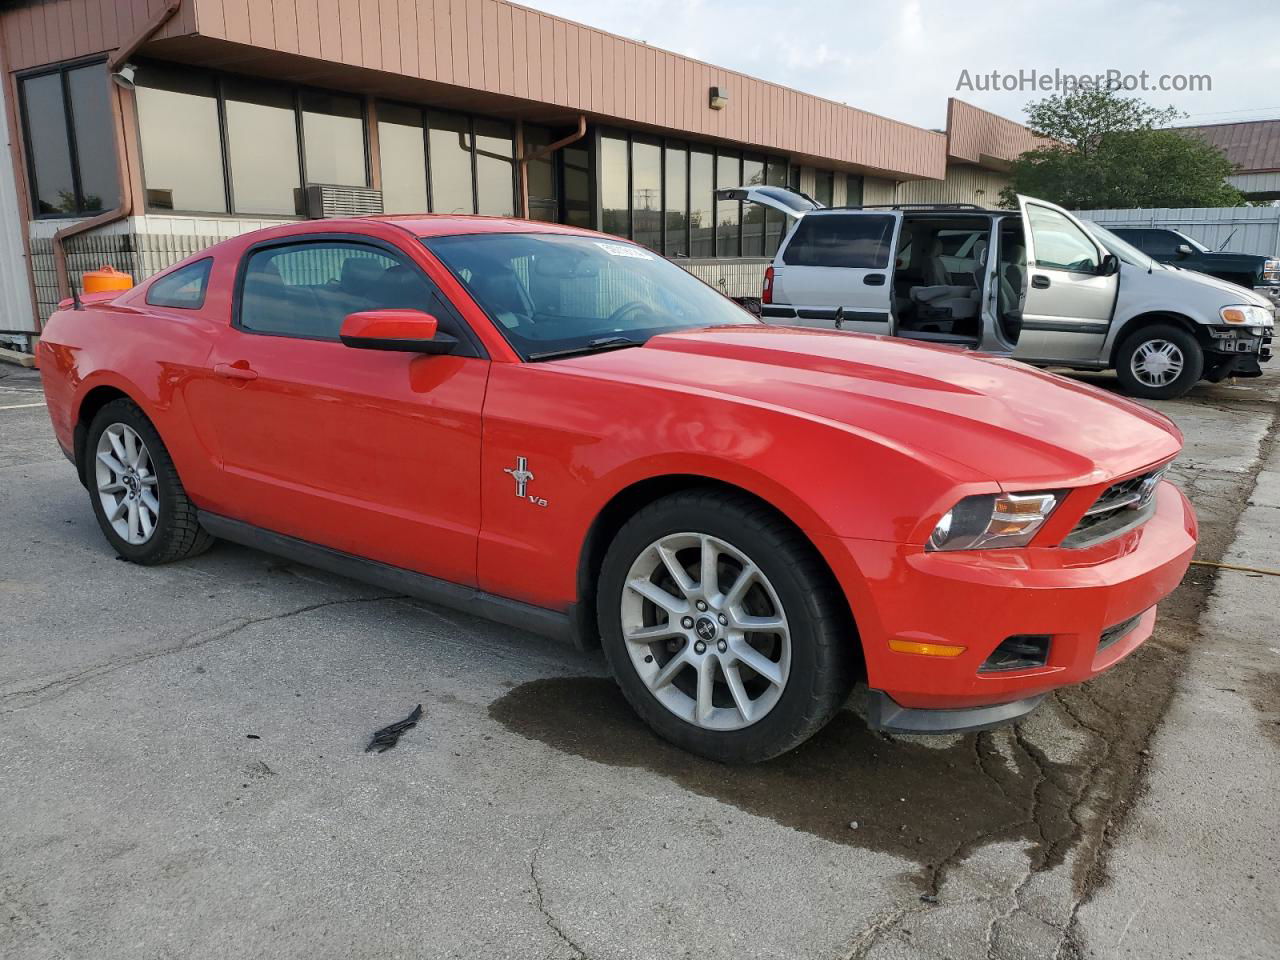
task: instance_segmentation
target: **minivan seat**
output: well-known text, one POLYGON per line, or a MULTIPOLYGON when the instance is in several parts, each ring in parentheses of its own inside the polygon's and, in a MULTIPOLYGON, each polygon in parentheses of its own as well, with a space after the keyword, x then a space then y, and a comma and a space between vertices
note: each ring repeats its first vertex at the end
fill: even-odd
POLYGON ((924 277, 930 283, 910 288, 908 294, 911 300, 932 309, 946 310, 952 319, 965 319, 977 316, 979 304, 973 286, 950 284, 950 276, 942 257, 941 237, 935 236, 931 244, 928 256, 923 266, 924 277))

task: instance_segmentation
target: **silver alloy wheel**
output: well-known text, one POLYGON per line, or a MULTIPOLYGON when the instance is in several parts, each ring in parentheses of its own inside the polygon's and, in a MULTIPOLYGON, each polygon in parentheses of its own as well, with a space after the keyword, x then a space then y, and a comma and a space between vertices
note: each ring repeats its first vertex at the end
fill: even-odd
POLYGON ((751 559, 731 544, 703 533, 683 532, 662 537, 641 552, 629 569, 621 603, 621 627, 628 652, 639 677, 656 699, 673 714, 699 727, 720 731, 738 730, 759 721, 775 707, 786 686, 791 658, 791 640, 786 614, 773 586, 751 559))
POLYGON ((125 423, 113 423, 103 431, 97 444, 95 464, 95 476, 98 494, 104 513, 116 534, 131 545, 143 545, 153 537, 160 515, 160 507, 157 495, 157 479, 148 449, 139 434, 125 423))
POLYGON ((1135 351, 1130 362, 1132 375, 1146 387, 1163 387, 1175 381, 1184 369, 1185 361, 1182 351, 1178 345, 1166 339, 1155 338, 1142 343, 1135 351))

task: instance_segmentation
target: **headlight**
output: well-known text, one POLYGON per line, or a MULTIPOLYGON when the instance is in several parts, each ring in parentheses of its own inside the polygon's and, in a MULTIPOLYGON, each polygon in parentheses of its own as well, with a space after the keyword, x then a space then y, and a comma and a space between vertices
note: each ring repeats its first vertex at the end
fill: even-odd
POLYGON ((988 494, 965 497, 941 518, 928 540, 927 550, 958 550, 1024 546, 1029 542, 1060 502, 1061 492, 1038 492, 1014 494, 988 494))
POLYGON ((1253 305, 1233 305, 1221 308, 1220 314, 1222 321, 1228 324, 1271 326, 1274 322, 1273 311, 1265 307, 1253 305))
POLYGON ((1280 281, 1280 260, 1274 259, 1267 259, 1264 264, 1263 273, 1264 282, 1275 282, 1280 281))

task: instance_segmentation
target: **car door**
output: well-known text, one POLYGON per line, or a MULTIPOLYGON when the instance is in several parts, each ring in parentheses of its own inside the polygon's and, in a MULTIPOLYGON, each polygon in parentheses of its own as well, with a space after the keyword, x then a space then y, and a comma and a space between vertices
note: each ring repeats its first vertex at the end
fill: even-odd
POLYGON ((224 478, 219 499, 210 509, 261 528, 458 583, 474 585, 480 511, 481 412, 489 365, 478 342, 422 269, 397 247, 361 236, 321 234, 262 242, 248 249, 240 264, 229 324, 213 345, 200 415, 216 425, 224 478), (459 338, 459 349, 447 356, 348 348, 337 337, 344 316, 364 309, 419 308, 437 317, 441 330, 459 338))
POLYGON ((790 324, 889 335, 893 334, 893 258, 902 224, 902 213, 888 211, 819 210, 806 214, 786 238, 773 264, 772 311, 762 310, 763 319, 790 324))
POLYGON ((1019 195, 1027 258, 1027 282, 1021 310, 1021 330, 1014 356, 1020 359, 1043 361, 1094 361, 1100 357, 1113 315, 1119 287, 1117 264, 1078 220, 1057 205, 1019 195))

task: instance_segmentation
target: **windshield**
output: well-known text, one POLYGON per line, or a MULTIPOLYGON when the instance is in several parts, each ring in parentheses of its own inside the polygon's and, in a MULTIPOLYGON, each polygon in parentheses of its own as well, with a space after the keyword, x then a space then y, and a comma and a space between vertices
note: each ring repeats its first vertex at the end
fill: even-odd
POLYGON ((1110 231, 1096 223, 1087 220, 1083 221, 1090 231, 1107 250, 1122 261, 1149 271, 1153 269, 1165 269, 1164 266, 1153 260, 1137 248, 1110 231))
POLYGON ((524 360, 562 352, 641 343, 659 333, 710 326, 760 323, 751 314, 695 277, 657 255, 628 242, 589 237, 543 233, 496 233, 428 238, 422 242, 455 274, 524 360))

